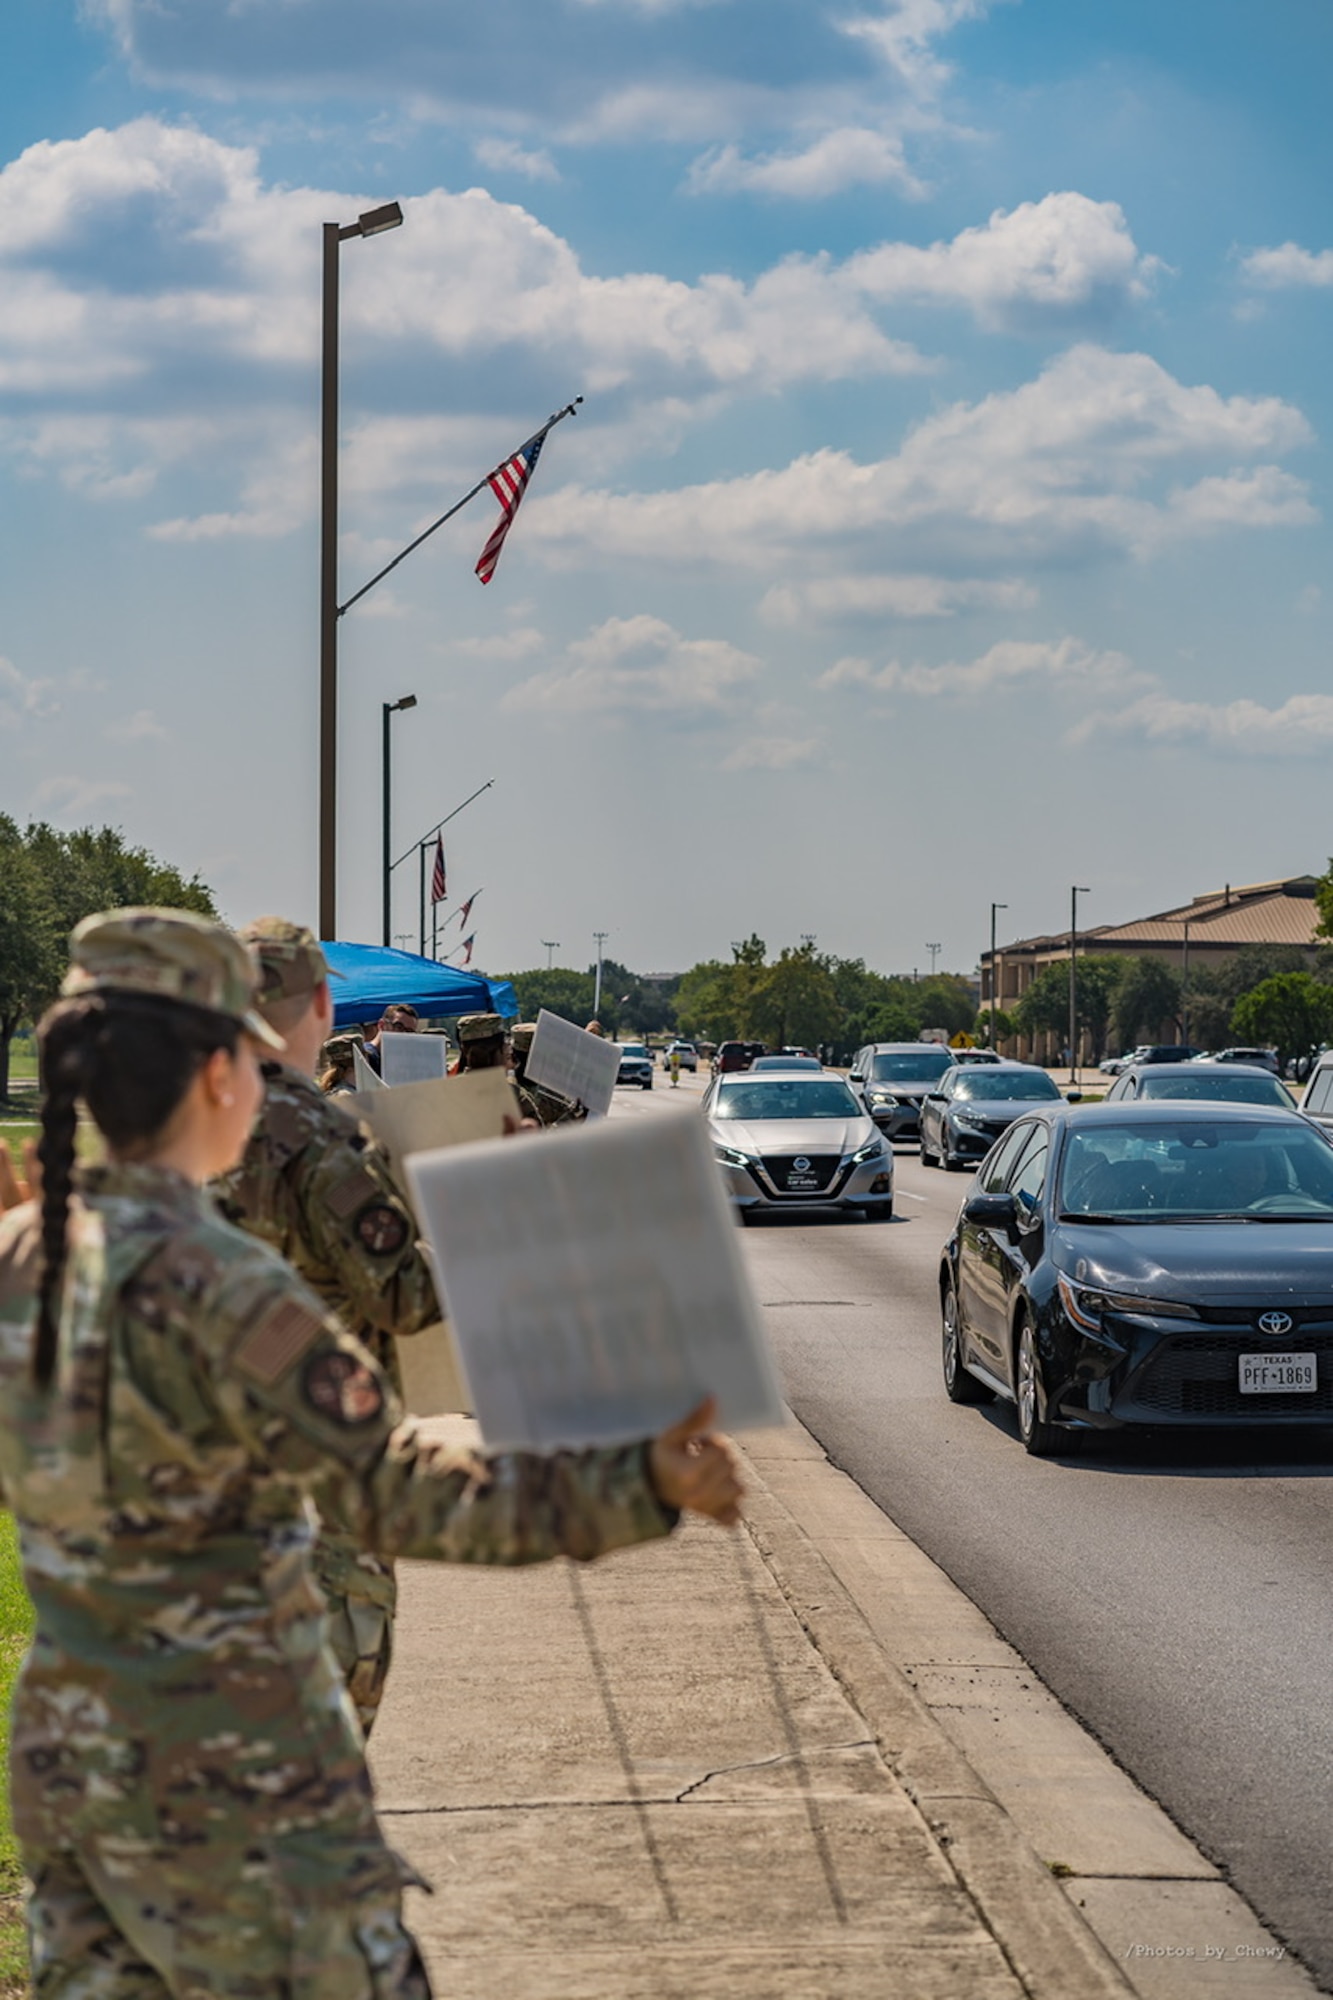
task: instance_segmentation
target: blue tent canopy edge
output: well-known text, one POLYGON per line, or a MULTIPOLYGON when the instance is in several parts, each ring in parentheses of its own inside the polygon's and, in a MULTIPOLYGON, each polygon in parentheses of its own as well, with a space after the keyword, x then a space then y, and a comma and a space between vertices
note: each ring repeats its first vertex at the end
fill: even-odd
POLYGON ((474 1012, 496 1012, 507 1018, 517 1017, 518 1003, 510 981, 490 981, 483 973, 441 964, 421 956, 379 946, 328 940, 321 945, 331 971, 340 976, 331 981, 335 1005, 335 1026, 341 1028, 377 1020, 388 1005, 410 1002, 424 1016, 453 1016, 474 1012))

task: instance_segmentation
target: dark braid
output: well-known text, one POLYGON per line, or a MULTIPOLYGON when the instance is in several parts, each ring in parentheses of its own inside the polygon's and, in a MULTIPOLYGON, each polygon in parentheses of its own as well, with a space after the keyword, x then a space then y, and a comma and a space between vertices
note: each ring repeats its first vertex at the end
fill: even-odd
POLYGON ((42 1168, 42 1258, 32 1375, 37 1387, 46 1388, 54 1377, 58 1345, 58 1301, 66 1263, 69 1202, 73 1177, 78 1104, 82 1099, 114 1152, 128 1158, 148 1149, 174 1113, 200 1066, 220 1047, 234 1054, 242 1031, 234 1018, 170 999, 113 990, 58 1001, 39 1024, 43 1085, 42 1130, 37 1152, 42 1168))

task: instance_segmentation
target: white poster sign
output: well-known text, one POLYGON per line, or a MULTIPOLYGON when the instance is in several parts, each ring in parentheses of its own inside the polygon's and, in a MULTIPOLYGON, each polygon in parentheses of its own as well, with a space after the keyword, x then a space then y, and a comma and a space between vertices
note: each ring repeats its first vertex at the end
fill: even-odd
POLYGON ((398 1171, 409 1154, 499 1137, 506 1131, 505 1118, 518 1122, 523 1113, 506 1071, 496 1068, 469 1072, 459 1077, 354 1093, 348 1106, 369 1124, 398 1171))
POLYGON ((383 1088, 383 1079, 372 1067, 359 1045, 353 1048, 353 1067, 357 1093, 366 1093, 383 1088))
POLYGON ((435 1256, 448 1316, 487 1446, 543 1449, 620 1442, 655 1433, 683 1416, 708 1393, 718 1397, 720 1423, 731 1430, 784 1422, 780 1387, 702 1119, 682 1118, 606 1122, 551 1131, 539 1143, 521 1138, 411 1156, 406 1163, 416 1208, 435 1256))
POLYGON ((602 1117, 610 1109, 620 1062, 617 1044, 583 1030, 542 1008, 538 1014, 534 1037, 525 1067, 525 1077, 585 1106, 593 1117, 602 1117))
POLYGON ((445 1036, 415 1032, 384 1032, 380 1038, 382 1082, 390 1086, 402 1086, 441 1078, 447 1074, 449 1046, 445 1036))

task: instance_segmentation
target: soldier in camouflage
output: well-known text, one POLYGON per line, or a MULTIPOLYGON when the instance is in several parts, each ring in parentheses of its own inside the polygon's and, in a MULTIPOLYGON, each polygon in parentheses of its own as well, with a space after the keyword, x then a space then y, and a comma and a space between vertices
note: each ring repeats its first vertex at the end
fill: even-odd
MULTIPOLYGON (((259 1011, 286 1044, 283 1056, 264 1060, 265 1099, 243 1159, 214 1189, 226 1219, 275 1248, 376 1358, 401 1394, 393 1335, 411 1335, 442 1316, 407 1199, 368 1127, 318 1089, 312 1077, 334 1017, 327 962, 310 931, 283 918, 260 918, 239 933, 256 969, 259 1011)), ((391 1658, 396 1586, 392 1563, 328 1524, 316 1549, 315 1570, 329 1606, 331 1640, 367 1737, 380 1707, 391 1658)))
POLYGON ((544 1127, 548 1127, 587 1119, 586 1107, 569 1099, 545 1086, 529 1081, 526 1075, 526 1065, 537 1028, 534 1023, 517 1023, 512 1031, 511 1042, 513 1057, 513 1083, 525 1116, 531 1117, 544 1127))
POLYGON ((668 1533, 684 1506, 731 1523, 740 1493, 726 1443, 705 1433, 707 1406, 655 1440, 618 1450, 486 1458, 425 1447, 402 1416, 384 1371, 286 1262, 223 1220, 202 1185, 238 1158, 264 1092, 254 1045, 277 1040, 254 1006, 251 963, 234 936, 183 912, 125 911, 86 920, 76 931, 65 995, 43 1022, 42 1199, 0 1217, 0 1499, 15 1512, 37 1631, 14 1693, 10 1758, 12 1815, 31 1885, 27 1914, 36 2000, 430 2000, 427 1973, 401 1917, 401 1870, 378 1832, 359 1733, 332 1652, 311 1566, 311 1507, 387 1555, 520 1564, 562 1553, 581 1559, 668 1533), (71 1195, 78 1102, 86 1102, 111 1154, 71 1195))

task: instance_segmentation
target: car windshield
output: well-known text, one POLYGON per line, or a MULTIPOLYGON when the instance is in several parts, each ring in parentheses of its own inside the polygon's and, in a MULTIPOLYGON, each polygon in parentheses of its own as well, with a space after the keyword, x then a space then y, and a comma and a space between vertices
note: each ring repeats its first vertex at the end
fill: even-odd
POLYGON ((876 1081, 936 1080, 954 1065, 952 1055, 935 1045, 926 1045, 919 1051, 880 1052, 874 1055, 871 1062, 870 1075, 876 1081))
POLYGON ((760 1081, 742 1080, 719 1089, 713 1115, 718 1119, 747 1121, 852 1118, 866 1115, 847 1086, 839 1079, 788 1073, 785 1077, 775 1074, 760 1081))
POLYGON ((771 1070, 798 1071, 820 1071, 822 1066, 817 1059, 808 1057, 788 1056, 757 1057, 751 1066, 752 1073, 771 1070))
POLYGON ((1262 1221, 1333 1221, 1333 1149, 1318 1129, 1297 1120, 1266 1122, 1221 1116, 1216 1120, 1116 1122, 1097 1120, 1071 1131, 1063 1160, 1060 1209, 1066 1218, 1137 1222, 1231 1219, 1262 1221))
POLYGON ((1140 1096, 1178 1100, 1212 1100, 1291 1107, 1292 1099, 1278 1079, 1270 1074, 1255 1075, 1189 1069, 1177 1074, 1172 1066, 1166 1075, 1145 1074, 1140 1083, 1140 1096))
POLYGON ((645 1045, 639 1044, 621 1044, 620 1049, 621 1057, 648 1058, 649 1053, 645 1045))
POLYGON ((1023 1072, 1000 1070, 990 1071, 980 1068, 974 1070, 969 1066, 968 1072, 957 1080, 953 1090, 954 1099, 1025 1101, 1059 1099, 1060 1093, 1052 1079, 1043 1071, 1034 1070, 1023 1072))

